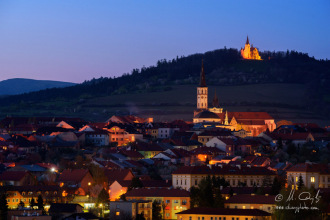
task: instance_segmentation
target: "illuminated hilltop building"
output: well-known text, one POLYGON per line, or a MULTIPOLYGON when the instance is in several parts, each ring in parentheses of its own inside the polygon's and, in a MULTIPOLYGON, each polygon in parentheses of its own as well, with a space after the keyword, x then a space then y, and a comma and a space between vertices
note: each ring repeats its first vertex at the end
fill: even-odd
POLYGON ((257 48, 256 48, 252 46, 254 45, 250 46, 248 35, 247 38, 246 43, 244 49, 241 49, 241 55, 243 59, 249 59, 258 60, 262 60, 260 56, 257 48))

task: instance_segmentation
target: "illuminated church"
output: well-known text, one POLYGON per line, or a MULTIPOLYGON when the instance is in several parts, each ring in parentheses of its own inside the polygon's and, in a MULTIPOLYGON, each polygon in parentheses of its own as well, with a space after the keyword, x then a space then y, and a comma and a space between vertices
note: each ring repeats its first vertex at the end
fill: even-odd
POLYGON ((206 82, 203 61, 202 65, 200 77, 200 83, 197 89, 197 108, 194 112, 193 123, 195 124, 199 123, 206 124, 214 123, 216 127, 229 129, 233 131, 245 130, 249 136, 256 136, 263 132, 267 130, 272 131, 276 128, 275 120, 266 112, 233 112, 223 111, 219 104, 219 100, 215 92, 211 108, 208 107, 208 88, 206 82))
POLYGON ((243 59, 249 59, 258 60, 262 60, 260 56, 257 48, 256 48, 252 46, 254 45, 250 46, 248 35, 247 38, 246 43, 244 48, 245 49, 241 48, 241 55, 243 59))

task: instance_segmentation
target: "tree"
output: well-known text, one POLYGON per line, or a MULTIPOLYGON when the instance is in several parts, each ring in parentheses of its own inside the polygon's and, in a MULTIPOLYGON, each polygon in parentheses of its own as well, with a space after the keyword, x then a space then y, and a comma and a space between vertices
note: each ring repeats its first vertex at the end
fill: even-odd
POLYGON ((18 206, 19 207, 22 209, 23 209, 25 205, 23 201, 21 200, 18 206))
POLYGON ((5 192, 1 192, 3 193, 0 196, 0 219, 7 219, 8 209, 7 196, 5 192))
POLYGON ((125 201, 127 201, 126 196, 126 194, 122 194, 121 196, 120 194, 120 200, 125 201))
POLYGON ((104 173, 104 169, 103 169, 98 166, 94 164, 90 164, 88 168, 91 174, 92 175, 95 182, 97 184, 105 185, 105 184, 107 181, 107 179, 104 173))
POLYGON ((152 219, 155 220, 161 220, 162 218, 161 211, 161 207, 160 203, 155 200, 154 200, 152 204, 152 219))
POLYGON ((110 200, 109 198, 109 194, 107 192, 103 187, 99 194, 97 199, 97 203, 103 203, 108 204, 110 200))
POLYGON ((39 210, 42 210, 43 214, 44 212, 44 204, 43 199, 41 195, 39 195, 37 201, 37 205, 39 210))
POLYGON ((298 186, 298 190, 301 190, 304 186, 304 184, 302 176, 300 174, 297 185, 298 186))
POLYGON ((294 154, 295 152, 296 154, 296 146, 290 141, 287 146, 287 153, 290 155, 294 154))
POLYGON ((132 180, 131 184, 128 189, 129 191, 134 188, 141 188, 143 187, 143 183, 141 181, 138 177, 134 177, 132 180))
POLYGON ((168 204, 164 201, 162 201, 161 204, 163 215, 163 220, 165 217, 165 210, 168 204))
POLYGON ((213 207, 214 203, 213 191, 212 184, 210 176, 207 177, 203 179, 202 179, 198 185, 199 189, 200 189, 199 198, 199 207, 213 207))
POLYGON ((190 208, 198 207, 199 203, 199 197, 200 191, 198 187, 196 187, 192 186, 190 189, 190 208))
POLYGON ((34 209, 34 207, 36 204, 34 198, 32 198, 30 202, 30 208, 33 209, 34 209))
POLYGON ((223 208, 224 206, 224 200, 221 194, 220 186, 222 186, 221 183, 226 184, 228 183, 223 179, 223 180, 218 177, 218 178, 208 176, 207 178, 202 179, 198 185, 198 187, 192 187, 190 190, 190 208, 199 207, 208 207, 223 208))
POLYGON ((281 190, 282 186, 281 182, 279 181, 277 177, 275 177, 273 183, 271 187, 271 194, 274 195, 275 195, 279 194, 280 190, 281 190))
POLYGON ((214 203, 213 207, 218 208, 224 208, 224 198, 222 196, 220 188, 214 188, 214 203))
POLYGON ((144 213, 143 211, 141 214, 137 214, 136 219, 137 220, 145 220, 144 213))

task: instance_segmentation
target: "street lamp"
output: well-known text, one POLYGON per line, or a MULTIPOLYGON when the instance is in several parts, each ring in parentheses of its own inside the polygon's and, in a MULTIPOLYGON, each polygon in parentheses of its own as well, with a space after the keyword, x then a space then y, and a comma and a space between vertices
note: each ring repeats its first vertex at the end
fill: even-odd
POLYGON ((101 213, 102 217, 104 217, 103 204, 101 204, 103 203, 99 204, 99 206, 101 209, 101 213))

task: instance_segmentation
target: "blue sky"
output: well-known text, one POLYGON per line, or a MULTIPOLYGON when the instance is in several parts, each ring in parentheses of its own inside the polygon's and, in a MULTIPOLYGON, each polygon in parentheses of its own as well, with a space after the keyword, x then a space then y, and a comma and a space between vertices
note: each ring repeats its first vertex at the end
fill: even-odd
POLYGON ((306 53, 318 59, 330 59, 330 1, 326 0, 312 1, 268 1, 252 0, 248 1, 238 0, 233 1, 207 0, 202 1, 192 0, 146 0, 130 1, 122 0, 118 1, 104 0, 46 0, 22 0, 10 1, 0 0, 0 80, 12 78, 28 78, 80 82, 93 78, 115 76, 119 76, 136 68, 153 65, 160 59, 171 59, 182 55, 186 56, 195 53, 200 53, 225 47, 238 49, 244 46, 246 35, 249 35, 250 43, 262 50, 280 51, 293 50, 306 53))

